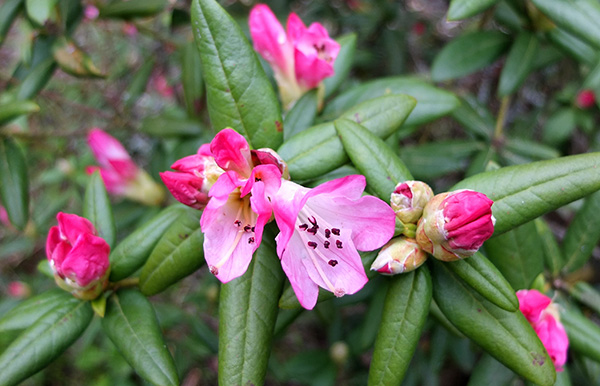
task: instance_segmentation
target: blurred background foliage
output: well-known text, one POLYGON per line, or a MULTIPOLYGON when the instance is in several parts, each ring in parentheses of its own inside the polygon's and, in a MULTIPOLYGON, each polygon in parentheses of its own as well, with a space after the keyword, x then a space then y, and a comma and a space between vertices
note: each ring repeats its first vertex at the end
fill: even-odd
MULTIPOLYGON (((149 1, 3 0, 0 11, 0 136, 5 150, 10 137, 26 157, 30 219, 23 223, 4 221, 0 229, 0 316, 24 298, 54 287, 54 281, 38 272, 38 263, 45 260, 45 236, 58 211, 81 213, 84 187, 88 180, 84 167, 95 164, 85 139, 90 128, 99 127, 120 139, 138 164, 159 181, 158 172, 167 170, 176 159, 192 154, 221 128, 211 128, 206 109, 202 74, 190 24, 190 1, 149 1), (21 282, 25 292, 10 291, 12 282, 21 282)), ((308 22, 321 21, 334 37, 356 32, 357 48, 351 72, 337 95, 376 78, 400 76, 375 87, 379 90, 404 82, 430 83, 449 92, 445 99, 435 95, 431 103, 450 103, 442 114, 406 125, 389 140, 416 178, 427 182, 439 193, 461 179, 489 168, 600 150, 598 96, 600 89, 600 38, 592 26, 585 35, 577 25, 547 17, 529 0, 482 1, 481 9, 463 11, 458 1, 424 0, 338 0, 326 1, 266 1, 282 21, 291 10, 308 22)), ((370 360, 388 282, 377 276, 359 294, 318 304, 314 312, 281 309, 267 379, 268 385, 366 385, 370 360)), ((216 384, 217 356, 218 281, 202 269, 152 299, 164 333, 184 385, 216 384)), ((522 384, 512 372, 484 354, 438 314, 428 322, 403 385, 522 384)), ((23 385, 131 385, 144 384, 100 331, 98 317, 80 340, 55 362, 23 385)), ((127 200, 115 200, 113 210, 120 240, 159 211, 127 200)), ((556 278, 554 285, 577 299, 572 283, 584 280, 596 287, 598 283, 599 234, 592 237, 588 265, 556 278)), ((573 352, 569 368, 574 384, 599 384, 600 364, 573 352)), ((576 202, 544 217, 543 224, 560 241, 575 213, 583 202, 576 202)), ((247 33, 247 16, 254 2, 229 0, 220 2, 247 33)), ((344 107, 339 101, 327 107, 317 121, 344 107)), ((5 335, 0 337, 0 351, 11 338, 5 335)))

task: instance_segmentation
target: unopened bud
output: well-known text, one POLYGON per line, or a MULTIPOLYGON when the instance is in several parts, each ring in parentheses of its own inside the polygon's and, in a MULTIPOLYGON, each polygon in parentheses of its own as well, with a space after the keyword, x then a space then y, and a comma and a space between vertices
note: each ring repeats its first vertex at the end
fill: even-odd
POLYGON ((394 191, 391 195, 391 207, 395 212, 398 219, 404 223, 416 223, 422 215, 423 209, 427 203, 434 195, 433 191, 426 183, 419 181, 405 181, 397 185, 394 191))
POLYGON ((384 275, 393 275, 413 271, 424 263, 427 258, 427 254, 421 249, 415 239, 405 238, 407 237, 400 237, 394 238, 384 245, 370 268, 384 275))
POLYGON ((576 106, 582 109, 587 109, 593 106, 594 105, 596 100, 594 91, 589 89, 586 89, 579 92, 576 98, 576 106))

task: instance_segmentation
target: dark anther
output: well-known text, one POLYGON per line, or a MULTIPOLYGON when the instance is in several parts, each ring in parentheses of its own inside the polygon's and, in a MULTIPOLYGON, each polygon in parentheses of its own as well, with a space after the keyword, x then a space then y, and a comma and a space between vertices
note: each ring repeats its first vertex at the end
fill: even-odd
POLYGON ((255 177, 255 182, 263 181, 261 180, 263 179, 256 177, 255 177))
POLYGON ((255 240, 254 237, 249 237, 248 242, 249 244, 254 243, 255 240))
POLYGON ((342 247, 342 242, 339 240, 337 240, 336 243, 337 248, 341 249, 342 247))
POLYGON ((311 217, 313 218, 308 218, 308 220, 313 226, 317 226, 317 222, 314 216, 311 217))
POLYGON ((340 234, 340 229, 336 228, 332 228, 331 231, 334 235, 339 236, 340 234))
POLYGON ((240 220, 236 220, 234 223, 235 225, 239 227, 240 225, 241 227, 242 222, 240 220))
POLYGON ((308 246, 314 249, 316 249, 317 245, 317 243, 312 241, 310 241, 306 244, 308 244, 308 246))
POLYGON ((332 232, 328 229, 325 229, 325 237, 328 238, 330 237, 331 233, 332 232))
POLYGON ((338 263, 338 261, 336 260, 329 260, 328 264, 333 267, 335 267, 338 263))
POLYGON ((327 250, 329 248, 330 244, 330 242, 326 240, 325 242, 324 240, 324 246, 327 250))
POLYGON ((252 232, 255 232, 255 228, 254 225, 251 229, 252 232))
POLYGON ((313 226, 313 227, 307 230, 307 232, 312 234, 315 235, 316 235, 318 227, 319 226, 313 226))
POLYGON ((298 227, 302 230, 306 230, 308 229, 308 225, 307 224, 303 224, 298 227))
POLYGON ((245 227, 244 225, 244 231, 246 232, 250 232, 252 228, 250 225, 246 225, 245 227))

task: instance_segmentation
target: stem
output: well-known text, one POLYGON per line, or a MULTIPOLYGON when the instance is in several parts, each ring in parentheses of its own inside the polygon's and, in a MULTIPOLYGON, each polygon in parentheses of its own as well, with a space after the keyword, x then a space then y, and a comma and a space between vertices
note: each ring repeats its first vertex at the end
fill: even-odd
POLYGON ((114 283, 110 283, 109 288, 115 291, 120 288, 137 286, 139 283, 139 278, 135 277, 137 278, 130 278, 124 279, 114 283))
POLYGON ((496 122, 494 134, 494 140, 501 140, 503 136, 503 129, 506 118, 506 114, 508 110, 510 103, 510 96, 506 96, 502 98, 501 103, 496 122))

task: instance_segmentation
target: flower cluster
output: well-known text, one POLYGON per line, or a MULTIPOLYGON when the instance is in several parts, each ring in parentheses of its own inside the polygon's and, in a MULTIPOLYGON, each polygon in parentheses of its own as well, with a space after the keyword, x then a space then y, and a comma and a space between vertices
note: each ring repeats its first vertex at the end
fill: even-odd
POLYGON ((383 245, 394 235, 394 212, 386 203, 372 196, 362 196, 366 183, 364 176, 354 175, 330 181, 311 190, 290 181, 287 166, 272 149, 251 150, 244 137, 228 127, 218 133, 210 144, 201 146, 197 154, 177 161, 171 166, 178 172, 163 172, 161 177, 170 191, 177 200, 196 209, 204 209, 200 224, 205 235, 204 255, 211 272, 224 283, 243 275, 247 269, 253 254, 261 243, 264 226, 274 217, 280 231, 277 237, 277 251, 283 267, 302 306, 311 310, 317 302, 318 286, 330 291, 337 296, 356 293, 368 281, 358 252, 377 249, 383 245))
POLYGON ((564 328, 561 323, 556 304, 553 304, 550 298, 535 290, 519 290, 516 294, 519 301, 519 308, 533 328, 546 349, 555 366, 557 371, 562 371, 562 367, 566 361, 569 343, 567 335, 564 328))
POLYGON ((403 235, 392 239, 382 250, 372 265, 371 269, 387 275, 391 275, 412 271, 424 263, 427 257, 426 252, 443 261, 452 261, 465 258, 474 254, 493 233, 495 221, 491 209, 493 202, 482 193, 469 190, 461 190, 434 195, 429 185, 419 181, 407 181, 398 184, 391 196, 391 206, 394 210, 397 218, 404 226, 403 235))
POLYGON ((287 32, 282 26, 268 6, 263 4, 258 4, 251 10, 249 18, 249 26, 255 49, 272 67, 278 84, 283 104, 287 109, 307 91, 318 86, 323 79, 334 74, 334 63, 340 50, 340 45, 329 37, 327 30, 319 23, 313 23, 307 28, 298 16, 294 13, 290 14, 287 21, 287 32))

